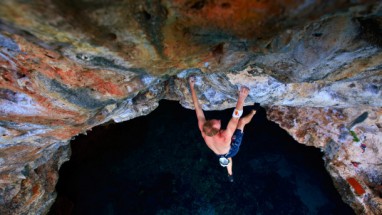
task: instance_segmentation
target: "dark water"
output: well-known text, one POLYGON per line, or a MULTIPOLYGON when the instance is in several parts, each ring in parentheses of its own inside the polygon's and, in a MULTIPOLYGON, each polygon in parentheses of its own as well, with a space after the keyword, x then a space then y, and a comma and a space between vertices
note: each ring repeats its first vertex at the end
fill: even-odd
MULTIPOLYGON (((260 110, 246 127, 242 146, 240 151, 234 159, 234 183, 228 183, 226 169, 219 166, 216 156, 205 145, 197 127, 195 111, 184 109, 175 102, 161 101, 159 108, 146 117, 140 117, 124 123, 98 127, 86 136, 79 136, 72 143, 73 154, 70 161, 64 164, 60 171, 60 178, 57 185, 58 197, 50 214, 205 214, 350 214, 354 214, 350 207, 343 203, 324 167, 321 152, 316 148, 304 146, 295 142, 286 132, 273 123, 266 120, 264 110, 260 110)), ((224 125, 232 114, 232 110, 206 113, 207 118, 222 118, 224 125)))

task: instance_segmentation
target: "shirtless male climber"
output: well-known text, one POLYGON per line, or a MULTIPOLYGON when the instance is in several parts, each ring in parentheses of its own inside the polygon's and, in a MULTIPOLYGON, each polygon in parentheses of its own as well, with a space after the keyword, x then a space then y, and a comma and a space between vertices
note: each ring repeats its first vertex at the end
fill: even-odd
POLYGON ((206 120, 204 113, 199 103, 194 87, 195 81, 195 77, 190 77, 188 81, 189 81, 192 97, 197 117, 198 122, 198 126, 205 141, 207 145, 219 158, 220 165, 227 168, 229 181, 233 183, 232 162, 232 157, 238 153, 241 143, 243 135, 244 128, 246 124, 248 124, 256 113, 256 110, 252 110, 249 114, 241 118, 240 118, 243 112, 243 108, 244 102, 249 93, 249 89, 246 87, 241 87, 239 93, 239 97, 237 102, 236 107, 228 124, 225 130, 221 129, 221 121, 216 119, 206 120))

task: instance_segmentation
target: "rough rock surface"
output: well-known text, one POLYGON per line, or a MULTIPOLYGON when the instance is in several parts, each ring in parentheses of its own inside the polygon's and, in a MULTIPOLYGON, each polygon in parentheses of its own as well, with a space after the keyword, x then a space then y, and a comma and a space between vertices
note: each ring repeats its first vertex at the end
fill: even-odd
POLYGON ((336 108, 284 107, 278 106, 273 106, 266 111, 269 119, 276 122, 283 128, 289 132, 298 142, 320 148, 325 154, 324 158, 327 170, 331 173, 333 180, 344 200, 354 208, 356 212, 368 214, 381 214, 382 199, 380 198, 382 194, 381 184, 382 178, 382 159, 380 155, 382 148, 382 108, 344 108, 340 109, 336 108))
POLYGON ((60 165, 69 158, 70 150, 68 144, 73 137, 107 121, 121 122, 150 112, 156 108, 160 99, 178 100, 185 108, 193 108, 186 79, 191 75, 196 76, 196 88, 204 110, 217 110, 233 107, 236 101, 238 87, 243 84, 251 88, 247 103, 258 102, 267 109, 268 117, 290 133, 300 143, 320 148, 325 154, 326 167, 344 200, 359 214, 382 214, 382 174, 381 157, 382 129, 382 4, 378 1, 367 0, 345 1, 292 1, 288 0, 266 1, 239 0, 235 1, 211 0, 138 1, 128 0, 39 0, 33 1, 1 0, 0 8, 0 214, 45 214, 55 199, 54 189, 60 165))

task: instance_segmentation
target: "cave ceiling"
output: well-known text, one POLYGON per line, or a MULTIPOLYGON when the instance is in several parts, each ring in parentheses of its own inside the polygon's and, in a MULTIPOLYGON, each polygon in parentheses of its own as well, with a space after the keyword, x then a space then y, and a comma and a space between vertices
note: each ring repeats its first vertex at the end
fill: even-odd
MULTIPOLYGON (((108 121, 121 122, 149 113, 156 108, 161 98, 179 101, 185 108, 193 108, 187 82, 188 76, 195 76, 198 94, 204 110, 219 110, 235 106, 238 86, 246 84, 251 90, 246 103, 260 102, 263 107, 271 107, 269 115, 291 133, 299 131, 294 137, 302 142, 324 148, 325 143, 307 137, 303 123, 293 130, 293 119, 280 118, 280 114, 307 117, 294 124, 304 122, 312 112, 318 116, 336 113, 348 113, 348 122, 366 110, 374 117, 370 124, 381 126, 382 88, 382 5, 380 1, 366 0, 335 0, 331 1, 307 0, 231 0, 142 0, 1 0, 0 6, 0 178, 2 197, 0 203, 5 204, 28 190, 25 180, 38 181, 43 179, 27 177, 24 169, 46 168, 41 165, 55 165, 56 171, 67 155, 57 149, 67 145, 72 138, 108 121), (49 160, 59 153, 62 158, 49 160)), ((19 201, 22 208, 33 207, 24 205, 32 200, 19 201)), ((374 135, 377 139, 381 128, 377 128, 374 135)), ((54 196, 41 195, 47 199, 53 200, 54 196)), ((318 129, 312 125, 311 131, 318 129)), ((337 117, 344 124, 348 123, 337 117)))

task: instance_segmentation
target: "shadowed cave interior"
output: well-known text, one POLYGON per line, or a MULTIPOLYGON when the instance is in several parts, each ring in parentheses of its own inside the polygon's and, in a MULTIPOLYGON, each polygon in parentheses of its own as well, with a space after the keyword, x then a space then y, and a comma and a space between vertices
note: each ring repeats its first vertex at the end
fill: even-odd
MULTIPOLYGON (((205 145, 197 127, 195 112, 181 107, 177 102, 163 100, 157 109, 147 116, 139 117, 123 123, 103 125, 96 127, 86 135, 80 135, 71 143, 72 155, 69 161, 63 164, 60 170, 60 177, 56 188, 59 196, 48 214, 257 214, 354 214, 353 210, 342 201, 325 169, 320 149, 299 144, 276 124, 267 120, 264 108, 259 110, 250 124, 245 127, 243 142, 240 151, 233 159, 234 183, 227 182, 227 169, 220 167, 216 156, 205 145)), ((226 126, 233 109, 221 111, 205 111, 206 118, 222 118, 222 126, 226 126)), ((248 113, 250 107, 245 107, 244 114, 248 113)))

